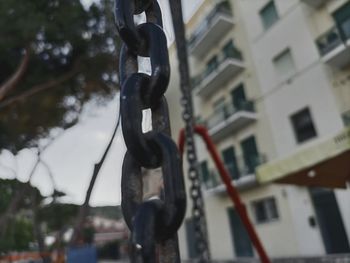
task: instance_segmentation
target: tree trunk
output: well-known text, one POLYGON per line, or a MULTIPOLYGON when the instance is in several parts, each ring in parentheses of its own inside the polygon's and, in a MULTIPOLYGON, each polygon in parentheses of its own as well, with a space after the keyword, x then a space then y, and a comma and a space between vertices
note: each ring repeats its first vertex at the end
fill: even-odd
POLYGON ((32 197, 33 217, 33 225, 34 235, 37 241, 38 245, 38 249, 42 259, 44 263, 49 263, 50 261, 46 254, 45 256, 46 249, 44 241, 43 232, 42 234, 40 222, 38 217, 38 213, 40 204, 40 200, 38 200, 36 195, 36 191, 32 191, 32 197))
POLYGON ((84 202, 81 206, 79 210, 77 218, 72 237, 70 242, 70 246, 78 245, 77 244, 80 237, 81 239, 82 231, 85 219, 89 213, 89 208, 90 208, 89 204, 94 186, 100 171, 111 147, 117 131, 119 127, 120 119, 120 113, 118 117, 117 123, 114 130, 109 142, 106 148, 100 161, 94 165, 94 167, 91 179, 89 185, 88 189, 87 189, 84 202))

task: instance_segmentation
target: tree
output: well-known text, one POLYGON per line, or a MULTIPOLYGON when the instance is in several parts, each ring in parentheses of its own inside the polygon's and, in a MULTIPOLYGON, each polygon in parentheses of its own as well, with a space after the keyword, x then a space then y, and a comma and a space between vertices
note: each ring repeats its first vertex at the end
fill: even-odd
MULTIPOLYGON (((31 214, 32 205, 31 198, 27 197, 22 199, 18 206, 19 213, 15 216, 13 216, 4 229, 0 229, 1 234, 0 243, 0 252, 5 252, 13 250, 19 251, 28 249, 31 242, 35 242, 35 238, 33 233, 33 224, 29 218, 31 214)), ((29 189, 33 196, 35 196, 37 200, 43 199, 39 191, 28 183, 22 183, 17 180, 0 180, 0 215, 6 211, 8 204, 12 198, 13 193, 14 193, 19 189, 29 189)))
POLYGON ((113 23, 112 0, 103 0, 87 9, 82 4, 79 0, 1 0, 0 5, 0 66, 0 149, 5 148, 15 152, 23 148, 35 145, 38 139, 46 136, 52 127, 64 127, 74 124, 83 105, 92 98, 99 99, 105 99, 115 91, 116 83, 116 35, 113 23))

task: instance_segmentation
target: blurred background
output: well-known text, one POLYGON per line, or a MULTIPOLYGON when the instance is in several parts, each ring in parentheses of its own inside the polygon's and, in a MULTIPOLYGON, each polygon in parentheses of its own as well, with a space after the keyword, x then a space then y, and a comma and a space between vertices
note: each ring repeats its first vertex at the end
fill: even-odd
MULTIPOLYGON (((268 255, 275 262, 350 262, 350 0, 183 0, 183 8, 192 81, 192 94, 196 123, 206 127, 244 204, 249 217, 268 255)), ((121 43, 114 24, 113 0, 29 0, 25 1, 1 0, 0 8, 0 262, 106 262, 127 261, 129 232, 121 211, 121 167, 126 150, 119 119, 119 91, 118 60, 121 43)), ((205 207, 209 247, 213 261, 242 262, 257 262, 258 255, 203 143, 197 139, 198 164, 205 207)), ((158 1, 163 13, 164 29, 168 42, 171 71, 171 78, 167 93, 173 138, 176 142, 182 126, 178 64, 168 1, 158 1)), ((190 212, 193 200, 188 196, 188 212, 179 233, 181 260, 188 261, 197 259, 194 223, 190 212)), ((144 177, 144 197, 159 195, 160 175, 144 177)), ((151 73, 149 60, 139 57, 139 72, 151 73)), ((145 112, 143 125, 151 129, 151 115, 145 112)), ((142 23, 144 16, 135 16, 136 23, 142 23)), ((190 183, 186 180, 187 191, 190 183)))

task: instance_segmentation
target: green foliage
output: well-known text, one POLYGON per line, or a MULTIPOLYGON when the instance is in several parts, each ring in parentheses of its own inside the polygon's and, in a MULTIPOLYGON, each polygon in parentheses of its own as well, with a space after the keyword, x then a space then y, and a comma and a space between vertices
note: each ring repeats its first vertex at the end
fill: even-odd
MULTIPOLYGON (((0 252, 15 251, 19 251, 28 250, 30 242, 34 242, 33 229, 32 223, 30 219, 31 211, 33 205, 30 198, 29 199, 27 195, 20 203, 18 209, 19 210, 17 216, 13 219, 10 220, 6 227, 4 238, 0 239, 0 252)), ((41 200, 42 198, 39 191, 35 188, 26 183, 19 182, 18 180, 12 180, 0 179, 0 215, 3 215, 7 208, 16 191, 21 190, 25 188, 29 188, 31 190, 29 192, 36 195, 38 200, 41 200)))
POLYGON ((38 212, 38 218, 40 222, 45 222, 47 226, 48 230, 48 232, 54 231, 58 231, 68 226, 72 226, 73 224, 79 208, 77 205, 71 204, 52 203, 41 208, 38 212))
MULTIPOLYGON (((24 188, 29 188, 31 193, 35 192, 35 194, 39 200, 43 198, 40 193, 39 190, 33 187, 29 184, 27 183, 23 183, 17 180, 13 179, 14 180, 8 179, 0 179, 0 215, 1 215, 5 212, 9 205, 11 200, 16 192, 19 191, 23 191, 24 188)), ((30 199, 27 195, 20 203, 18 209, 19 207, 19 210, 23 209, 27 209, 31 207, 31 201, 30 199)))
POLYGON ((29 220, 21 218, 17 218, 11 221, 8 226, 5 233, 5 238, 0 240, 0 252, 5 253, 9 251, 24 251, 28 250, 31 242, 35 242, 33 231, 33 225, 29 220))
POLYGON ((66 127, 74 124, 81 108, 84 103, 92 99, 103 99, 110 98, 117 86, 116 79, 116 33, 113 22, 112 0, 103 0, 97 5, 92 5, 89 9, 85 9, 79 0, 0 0, 0 63, 1 67, 0 76, 0 87, 16 70, 22 59, 25 48, 30 49, 30 57, 28 67, 22 79, 15 89, 7 96, 5 100, 24 94, 37 86, 50 84, 54 87, 2 108, 0 100, 0 149, 5 148, 15 152, 25 147, 33 146, 39 138, 46 136, 52 127, 66 127))

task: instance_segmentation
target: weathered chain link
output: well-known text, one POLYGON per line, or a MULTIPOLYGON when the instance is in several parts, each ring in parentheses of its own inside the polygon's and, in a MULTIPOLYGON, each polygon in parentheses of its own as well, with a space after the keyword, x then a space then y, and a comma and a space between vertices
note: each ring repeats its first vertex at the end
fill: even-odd
POLYGON ((210 262, 210 253, 208 243, 207 229, 203 198, 202 195, 198 169, 198 163, 194 139, 194 131, 193 106, 191 90, 191 84, 189 70, 185 32, 183 21, 181 0, 170 0, 170 7, 172 15, 175 34, 175 38, 177 47, 181 82, 182 97, 181 102, 184 109, 183 113, 183 117, 185 124, 185 133, 187 154, 187 158, 189 166, 188 172, 188 176, 191 181, 190 194, 193 202, 192 207, 192 215, 195 232, 196 249, 199 255, 199 262, 210 262))
POLYGON ((123 134, 127 148, 127 152, 123 162, 122 177, 122 208, 125 220, 131 232, 130 262, 180 262, 177 240, 177 231, 183 220, 186 208, 186 199, 181 161, 176 144, 171 140, 168 107, 164 94, 169 83, 170 71, 166 37, 162 29, 162 19, 160 9, 156 0, 116 0, 115 7, 116 25, 123 44, 120 55, 120 74, 121 94, 120 99, 123 134), (144 201, 143 196, 142 169, 153 169, 162 167, 163 181, 162 197, 144 201), (136 59, 140 56, 150 58, 152 71, 151 75, 138 73, 138 63, 136 59), (152 130, 144 133, 142 129, 143 109, 150 109, 152 113, 152 130), (146 13, 147 22, 136 26, 134 22, 134 14, 146 13))

